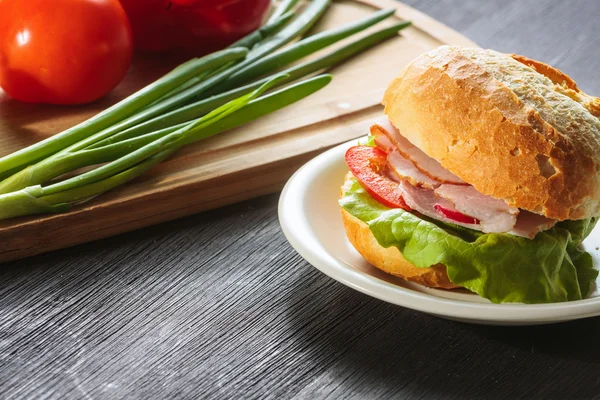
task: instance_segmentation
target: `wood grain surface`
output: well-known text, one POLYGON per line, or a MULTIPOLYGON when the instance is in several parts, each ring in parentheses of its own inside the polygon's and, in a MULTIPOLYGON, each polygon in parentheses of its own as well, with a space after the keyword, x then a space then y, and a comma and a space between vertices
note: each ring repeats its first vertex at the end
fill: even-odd
MULTIPOLYGON (((397 75, 398 69, 423 52, 443 44, 473 45, 468 39, 433 19, 404 5, 388 0, 345 0, 332 3, 330 8, 313 30, 317 32, 358 20, 379 9, 398 6, 397 16, 368 30, 370 32, 403 19, 410 19, 412 24, 397 36, 378 45, 333 68, 334 80, 317 94, 247 125, 185 147, 173 157, 132 182, 74 208, 70 213, 22 218, 0 221, 0 262, 17 259, 90 241, 129 231, 266 194, 279 190, 296 169, 318 153, 332 146, 363 135, 372 119, 379 115, 380 101, 387 84, 397 75), (388 54, 395 54, 393 63, 373 60, 385 60, 388 54)), ((32 106, 11 100, 6 96, 0 97, 0 145, 0 155, 19 149, 24 145, 74 125, 100 109, 139 88, 175 65, 173 61, 147 58, 139 60, 112 96, 100 103, 82 107, 66 107, 32 106), (20 131, 27 126, 28 132, 20 131)), ((319 56, 333 49, 329 47, 313 56, 319 56)), ((350 41, 346 40, 332 47, 337 48, 350 41)))
MULTIPOLYGON (((277 221, 277 195, 271 195, 104 240, 3 265, 0 270, 0 399, 420 399, 424 398, 447 399, 583 399, 600 398, 600 318, 547 326, 506 328, 473 326, 439 319, 373 299, 344 286, 321 274, 295 253, 282 236, 277 221)), ((554 0, 409 0, 405 2, 467 35, 481 46, 523 54, 552 63, 573 76, 584 90, 600 95, 600 81, 595 77, 600 69, 600 2, 593 0, 568 1, 554 0)))

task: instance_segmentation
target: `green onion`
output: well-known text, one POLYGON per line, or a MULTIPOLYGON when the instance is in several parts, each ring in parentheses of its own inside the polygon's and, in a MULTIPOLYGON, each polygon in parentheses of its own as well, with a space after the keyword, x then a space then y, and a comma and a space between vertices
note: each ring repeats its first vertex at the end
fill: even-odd
MULTIPOLYGON (((50 158, 45 160, 41 167, 62 157, 64 153, 79 150, 131 127, 183 105, 187 101, 207 90, 219 84, 244 65, 244 61, 242 63, 216 74, 211 75, 203 81, 159 102, 155 103, 139 112, 95 134, 88 131, 82 132, 85 138, 65 149, 65 140, 62 141, 62 149, 57 147, 50 158)), ((329 0, 315 0, 297 19, 273 38, 265 42, 268 47, 273 49, 289 40, 293 39, 294 35, 300 34, 305 30, 310 28, 322 14, 329 4, 329 0)), ((0 183, 0 193, 6 193, 43 182, 49 175, 57 176, 56 172, 39 168, 33 173, 29 167, 11 176, 0 183)), ((224 52, 240 52, 245 56, 247 49, 229 49, 224 52)), ((28 162, 40 159, 51 154, 44 154, 43 156, 29 157, 28 162)), ((159 95, 147 100, 147 104, 151 104, 159 95)), ((207 58, 212 60, 218 52, 199 60, 207 58)), ((254 54, 255 56, 264 55, 264 50, 254 54)), ((211 69, 221 67, 226 62, 223 62, 211 69)), ((10 165, 10 170, 15 170, 15 165, 10 165)), ((179 67, 173 71, 179 71, 183 68, 179 67)), ((170 86, 170 92, 174 88, 170 86)))
MULTIPOLYGON (((0 185, 0 190, 4 193, 6 193, 36 184, 43 183, 50 179, 81 167, 108 161, 105 155, 101 153, 93 158, 93 154, 81 155, 76 152, 77 148, 75 148, 70 151, 57 154, 29 167, 5 180, 0 185)), ((190 129, 197 128, 195 124, 211 123, 218 118, 221 118, 227 114, 236 110, 269 88, 276 82, 282 78, 282 76, 277 76, 249 94, 224 105, 196 121, 174 132, 170 132, 171 137, 184 134, 190 129)), ((103 166, 91 172, 83 175, 87 176, 95 174, 99 174, 106 170, 108 166, 103 166)), ((69 182, 82 178, 79 176, 59 183, 56 185, 65 185, 69 182)), ((132 157, 125 157, 121 162, 126 163, 133 159, 132 157)), ((115 172, 114 168, 109 171, 115 172)))
POLYGON ((294 12, 290 11, 281 15, 276 19, 272 21, 270 19, 267 24, 229 46, 230 47, 244 47, 250 50, 258 43, 267 38, 275 34, 285 27, 290 20, 295 16, 294 12))
MULTIPOLYGON (((213 88, 247 65, 252 63, 257 59, 279 48, 311 28, 318 20, 326 10, 332 0, 313 0, 302 14, 286 27, 264 41, 257 44, 248 54, 245 60, 234 66, 178 93, 131 118, 105 133, 105 138, 119 131, 130 127, 175 108, 189 100, 196 99, 207 91, 213 88)), ((245 41, 244 45, 250 47, 259 38, 245 41)), ((285 14, 279 19, 287 22, 292 17, 285 14)), ((276 29, 270 27, 265 34, 275 33, 276 29)), ((282 27, 278 24, 272 24, 278 29, 282 27)), ((264 37, 259 27, 260 38, 264 37)), ((86 147, 91 143, 85 143, 86 147)))
POLYGON ((48 156, 64 148, 77 142, 91 133, 108 127, 139 111, 173 89, 183 84, 191 78, 208 70, 212 70, 232 61, 244 58, 247 53, 247 49, 233 48, 217 52, 202 58, 189 61, 175 69, 160 79, 93 117, 59 134, 4 157, 0 158, 0 177, 6 172, 21 168, 32 162, 48 156))
MULTIPOLYGON (((13 171, 30 163, 57 152, 85 137, 86 139, 76 144, 75 150, 80 149, 151 118, 171 110, 220 83, 252 59, 266 54, 291 40, 297 35, 301 34, 307 30, 318 20, 329 4, 329 0, 315 0, 301 16, 271 39, 266 42, 261 50, 249 54, 248 59, 235 67, 211 76, 207 79, 141 111, 133 114, 140 109, 132 106, 143 103, 138 97, 144 97, 143 107, 152 103, 158 98, 181 85, 190 78, 173 80, 171 76, 166 76, 159 80, 168 90, 159 91, 148 87, 98 115, 108 115, 108 120, 104 124, 94 123, 97 119, 93 118, 59 135, 55 136, 28 148, 21 154, 17 152, 0 160, 0 176, 7 171, 13 171), (104 131, 89 138, 91 130, 104 129, 104 125, 109 126, 104 131), (122 120, 122 116, 131 115, 128 119, 122 120), (124 109, 129 110, 127 114, 120 112, 124 109), (171 85, 166 86, 165 81, 171 85)), ((246 55, 247 50, 242 48, 233 48, 214 53, 196 61, 203 67, 197 74, 217 68, 231 61, 238 60, 246 55)), ((9 190, 18 190, 18 187, 0 185, 0 193, 5 193, 9 190)), ((177 68, 172 72, 180 75, 188 70, 183 65, 177 68)))
MULTIPOLYGON (((219 83, 228 78, 248 65, 253 63, 258 59, 281 47, 307 31, 317 22, 330 5, 331 0, 313 0, 302 14, 300 15, 292 22, 273 36, 268 38, 256 44, 248 54, 245 60, 233 67, 233 68, 218 76, 216 83, 219 83)), ((212 89, 216 86, 215 82, 210 84, 201 84, 201 87, 193 87, 185 91, 186 100, 191 99, 198 100, 199 96, 212 89)), ((290 20, 284 14, 280 19, 290 20)), ((274 33, 272 29, 267 33, 274 33)))
MULTIPOLYGON (((322 75, 265 96, 255 99, 239 111, 222 119, 217 123, 197 132, 194 136, 187 138, 182 145, 194 142, 240 126, 294 103, 316 92, 328 84, 331 80, 331 75, 322 75)), ((140 175, 173 153, 177 148, 166 150, 151 157, 142 163, 132 168, 110 178, 77 188, 46 196, 42 195, 41 199, 51 204, 55 204, 78 201, 97 195, 120 185, 140 175)))
POLYGON ((318 33, 300 41, 276 53, 271 54, 243 68, 230 76, 224 84, 219 86, 219 89, 229 89, 237 87, 245 83, 304 57, 305 55, 313 53, 350 36, 356 33, 364 30, 389 17, 395 13, 395 9, 388 9, 378 11, 363 19, 337 28, 318 33))
POLYGON ((297 4, 298 0, 283 0, 274 11, 267 22, 266 26, 267 25, 271 24, 278 20, 283 15, 287 13, 294 8, 295 5, 297 4))
POLYGON ((35 186, 29 188, 23 189, 17 192, 6 194, 0 196, 0 220, 21 216, 48 213, 56 213, 69 211, 70 207, 68 204, 59 204, 53 205, 37 198, 41 193, 41 186, 35 186))
POLYGON ((279 48, 288 43, 296 37, 301 35, 309 30, 320 18, 329 6, 332 0, 313 0, 302 14, 298 16, 295 20, 282 30, 272 37, 254 47, 250 52, 246 60, 236 66, 238 70, 252 63, 259 58, 279 48))
POLYGON ((0 196, 0 219, 40 213, 61 212, 67 211, 72 203, 83 201, 121 185, 142 174, 172 154, 182 146, 243 124, 291 104, 321 89, 330 82, 332 76, 322 75, 263 97, 250 101, 254 97, 266 90, 281 77, 277 77, 250 95, 239 98, 208 115, 171 134, 160 138, 117 161, 70 179, 46 187, 34 186, 0 196))
MULTIPOLYGON (((187 136, 204 138, 239 125, 232 123, 232 119, 225 118, 228 122, 224 125, 218 122, 220 118, 227 117, 227 114, 223 114, 221 108, 231 109, 231 102, 205 116, 187 123, 177 125, 136 138, 89 150, 83 150, 71 153, 67 153, 58 158, 49 158, 27 169, 27 183, 33 182, 37 184, 46 182, 55 177, 86 166, 114 161, 164 137, 187 136), (222 128, 215 133, 204 134, 206 132, 213 132, 210 127, 214 124, 222 128), (215 115, 219 115, 219 119, 214 119, 215 115), (201 134, 193 133, 197 131, 201 134)), ((290 93, 302 98, 322 87, 331 80, 330 76, 324 75, 301 83, 250 102, 244 109, 236 113, 235 121, 243 121, 248 122, 259 117, 291 103, 290 93), (278 105, 272 103, 277 98, 278 105)), ((285 79, 286 75, 278 75, 267 82, 250 94, 245 96, 251 99, 265 90, 279 83, 278 81, 285 79)), ((191 141, 182 138, 187 144, 191 141)), ((240 99, 236 99, 235 102, 240 103, 240 99)), ((161 147, 155 143, 155 148, 161 147)), ((65 184, 63 180, 59 185, 65 184)))
POLYGON ((295 15, 292 9, 295 4, 298 0, 286 0, 282 2, 274 9, 273 13, 267 22, 253 32, 247 35, 228 47, 244 47, 250 50, 257 44, 267 38, 282 30, 295 15))
MULTIPOLYGON (((54 194, 43 196, 40 191, 40 196, 38 200, 52 206, 59 205, 70 208, 69 204, 84 201, 113 189, 136 178, 152 168, 173 154, 177 149, 169 149, 161 152, 151 157, 139 164, 115 175, 103 180, 79 187, 54 194)), ((1 196, 0 197, 0 203, 4 202, 1 196)), ((64 211, 58 210, 54 212, 62 212, 64 211)), ((0 213, 0 220, 2 218, 0 213)))
POLYGON ((156 116, 160 115, 186 103, 186 102, 205 91, 224 81, 230 75, 234 72, 234 69, 230 68, 213 75, 193 86, 183 90, 164 100, 144 109, 140 112, 114 125, 102 132, 98 134, 83 140, 76 144, 74 150, 79 149, 87 146, 97 141, 110 136, 125 129, 136 125, 156 116))
MULTIPOLYGON (((193 139, 185 139, 186 144, 198 140, 203 139, 242 125, 267 114, 291 104, 295 101, 293 96, 298 96, 298 98, 303 98, 313 93, 323 87, 331 81, 331 75, 325 74, 312 78, 252 101, 247 105, 232 116, 229 116, 205 128, 199 130, 189 137, 193 139)), ((107 151, 116 154, 126 153, 130 151, 171 133, 173 127, 140 136, 91 150, 86 150, 81 154, 85 154, 91 158, 96 158, 96 152, 107 151)), ((184 124, 178 125, 178 128, 187 124, 184 124)))
POLYGON ((270 88, 281 77, 275 76, 274 78, 251 93, 234 100, 216 109, 210 113, 199 119, 190 123, 178 130, 160 138, 153 142, 146 145, 119 159, 90 171, 54 184, 43 189, 43 194, 48 195, 104 179, 129 168, 149 157, 164 150, 174 147, 188 136, 192 136, 197 131, 214 123, 228 115, 242 108, 252 100, 270 88))
MULTIPOLYGON (((214 100, 203 106, 196 104, 189 105, 166 114, 159 115, 154 119, 147 120, 149 115, 158 114, 163 108, 164 102, 154 105, 135 116, 119 123, 84 140, 51 158, 43 161, 33 169, 29 168, 0 183, 0 193, 5 193, 43 182, 73 169, 71 162, 80 162, 76 160, 82 157, 71 154, 75 151, 88 147, 92 148, 146 133, 196 118, 236 97, 254 90, 264 83, 264 80, 249 87, 238 89, 217 104, 214 100), (60 165, 56 168, 48 168, 48 165, 60 165), (55 159, 61 159, 61 163, 55 163, 55 159)), ((315 35, 317 39, 309 41, 309 45, 292 46, 294 52, 284 52, 288 54, 299 52, 307 54, 316 49, 310 45, 322 46, 325 40, 338 40, 384 19, 392 14, 393 10, 384 10, 374 14, 370 17, 334 30, 326 31, 324 35, 315 35)), ((290 76, 286 79, 281 80, 281 83, 292 81, 308 73, 313 72, 331 61, 336 61, 336 54, 347 55, 355 52, 345 50, 353 46, 360 49, 366 47, 360 43, 372 43, 369 35, 357 44, 351 44, 329 55, 310 63, 308 67, 304 64, 290 69, 290 76)), ((385 37, 408 25, 406 21, 385 30, 385 37)), ((220 80, 227 72, 220 73, 209 77, 204 83, 206 87, 214 84, 214 79, 220 80)), ((88 165, 105 161, 91 157, 88 165)), ((181 93, 173 96, 174 100, 167 101, 179 101, 181 93)), ((382 35, 373 34, 378 38, 382 35)))
MULTIPOLYGON (((87 148, 94 148, 138 136, 197 118, 217 107, 237 97, 250 92, 266 82, 270 78, 266 78, 254 83, 234 89, 224 93, 193 103, 150 120, 98 142, 87 148)), ((292 67, 281 72, 289 77, 279 82, 283 84, 288 83, 310 74, 333 66, 395 35, 401 30, 410 25, 409 21, 402 21, 392 26, 370 34, 352 43, 346 45, 322 57, 292 67)))

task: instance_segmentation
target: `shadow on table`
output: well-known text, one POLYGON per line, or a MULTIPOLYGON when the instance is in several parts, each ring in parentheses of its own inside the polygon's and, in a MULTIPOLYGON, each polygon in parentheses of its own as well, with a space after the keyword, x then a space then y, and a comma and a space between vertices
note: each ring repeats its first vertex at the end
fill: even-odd
POLYGON ((596 346, 600 333, 600 318, 596 318, 552 325, 525 327, 499 327, 470 325, 441 319, 385 303, 353 291, 336 283, 328 285, 320 294, 310 296, 301 288, 289 300, 289 317, 292 324, 299 327, 297 338, 315 354, 307 359, 314 364, 313 368, 323 370, 300 393, 302 397, 311 398, 326 394, 334 398, 369 395, 377 398, 413 396, 456 396, 460 398, 588 398, 597 394, 600 387, 597 371, 600 360, 600 346, 596 346), (307 310, 307 302, 311 302, 312 317, 307 310))
POLYGON ((581 361, 587 361, 600 362, 600 346, 596 346, 600 336, 600 317, 595 317, 582 320, 546 325, 523 327, 504 327, 482 326, 473 325, 468 327, 473 333, 520 349, 535 352, 581 361))

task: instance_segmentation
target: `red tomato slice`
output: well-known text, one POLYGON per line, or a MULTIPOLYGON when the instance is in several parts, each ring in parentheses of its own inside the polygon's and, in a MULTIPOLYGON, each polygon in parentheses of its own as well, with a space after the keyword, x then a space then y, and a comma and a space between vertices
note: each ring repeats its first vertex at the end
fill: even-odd
POLYGON ((434 207, 436 211, 442 215, 447 218, 461 223, 468 224, 478 224, 481 222, 475 218, 461 213, 457 211, 448 209, 438 204, 437 203, 434 207))
POLYGON ((387 153, 377 147, 365 146, 354 146, 347 150, 345 157, 346 162, 352 173, 357 179, 366 191, 378 202, 390 208, 402 208, 406 210, 410 210, 402 197, 401 193, 398 189, 398 184, 389 178, 385 174, 387 163, 387 153))

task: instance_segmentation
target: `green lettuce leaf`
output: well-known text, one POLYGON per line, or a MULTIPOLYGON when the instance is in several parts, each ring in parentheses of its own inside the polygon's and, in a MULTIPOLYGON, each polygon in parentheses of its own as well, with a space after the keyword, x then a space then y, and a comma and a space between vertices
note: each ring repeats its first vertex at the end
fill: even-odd
POLYGON ((367 224, 377 240, 384 247, 396 246, 406 259, 419 268, 426 268, 439 263, 446 265, 450 281, 466 288, 495 303, 509 302, 544 303, 576 300, 585 298, 593 286, 599 272, 594 268, 591 255, 579 249, 581 243, 594 227, 596 219, 561 222, 551 229, 540 233, 532 240, 507 234, 488 234, 434 220, 399 209, 390 209, 375 201, 354 178, 345 188, 339 204, 349 213, 367 224))
POLYGON ((374 147, 376 146, 375 141, 375 137, 370 134, 369 134, 365 140, 364 141, 360 141, 359 139, 358 145, 360 145, 374 147))

